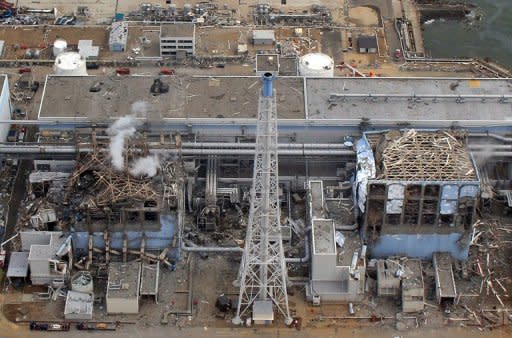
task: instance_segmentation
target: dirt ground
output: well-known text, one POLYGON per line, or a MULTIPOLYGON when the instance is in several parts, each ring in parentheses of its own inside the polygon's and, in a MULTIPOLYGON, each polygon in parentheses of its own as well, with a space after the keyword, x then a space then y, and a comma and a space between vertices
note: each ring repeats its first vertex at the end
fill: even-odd
POLYGON ((349 9, 349 22, 357 26, 379 26, 379 20, 378 13, 374 9, 367 7, 354 7, 349 9))

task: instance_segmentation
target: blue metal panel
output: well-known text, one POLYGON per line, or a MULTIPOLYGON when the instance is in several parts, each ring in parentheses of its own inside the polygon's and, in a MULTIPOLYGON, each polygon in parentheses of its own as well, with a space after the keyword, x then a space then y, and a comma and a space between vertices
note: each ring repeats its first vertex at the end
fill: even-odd
POLYGON ((442 252, 450 252, 453 257, 457 259, 464 260, 468 259, 469 245, 469 239, 464 240, 463 244, 459 241, 463 235, 459 233, 453 233, 449 234, 419 234, 381 235, 378 240, 371 249, 371 257, 376 258, 385 258, 394 255, 404 255, 410 257, 425 259, 431 259, 433 252, 441 251, 442 252))
MULTIPOLYGON (((132 249, 136 249, 140 248, 141 239, 144 232, 146 237, 146 241, 145 245, 147 249, 160 250, 170 245, 174 234, 175 217, 171 215, 161 215, 160 218, 161 227, 159 231, 126 231, 128 242, 128 248, 132 249)), ((74 250, 83 251, 88 251, 88 232, 75 232, 72 234, 73 242, 73 246, 74 250)), ((111 242, 110 247, 117 250, 123 249, 123 232, 111 232, 111 242)), ((99 248, 104 248, 105 244, 102 232, 95 232, 93 235, 93 246, 99 248)))

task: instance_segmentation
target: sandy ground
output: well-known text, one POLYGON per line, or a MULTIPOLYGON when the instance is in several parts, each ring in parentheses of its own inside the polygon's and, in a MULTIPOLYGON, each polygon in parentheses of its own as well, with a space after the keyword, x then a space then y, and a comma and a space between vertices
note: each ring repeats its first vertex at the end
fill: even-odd
POLYGON ((349 17, 350 17, 349 21, 357 26, 377 26, 379 23, 378 13, 374 9, 367 7, 355 7, 349 9, 349 17))

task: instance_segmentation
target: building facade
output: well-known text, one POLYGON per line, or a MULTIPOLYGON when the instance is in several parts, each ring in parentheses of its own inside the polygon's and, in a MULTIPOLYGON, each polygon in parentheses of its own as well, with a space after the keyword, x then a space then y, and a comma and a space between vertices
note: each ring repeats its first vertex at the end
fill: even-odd
POLYGON ((195 55, 195 25, 191 23, 176 23, 174 24, 162 24, 160 27, 160 53, 161 57, 177 56, 178 52, 185 51, 187 55, 195 55))

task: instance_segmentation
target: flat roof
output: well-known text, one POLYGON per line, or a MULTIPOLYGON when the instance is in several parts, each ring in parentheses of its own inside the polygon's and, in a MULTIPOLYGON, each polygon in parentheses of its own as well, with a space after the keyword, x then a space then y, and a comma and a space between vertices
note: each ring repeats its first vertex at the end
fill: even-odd
POLYGON ((258 321, 273 321, 274 319, 273 304, 271 300, 256 300, 253 304, 253 320, 258 321))
POLYGON ((465 79, 443 78, 307 78, 306 82, 307 102, 307 113, 309 119, 333 119, 351 121, 367 119, 369 123, 375 122, 390 121, 413 123, 417 121, 426 121, 434 125, 436 121, 464 121, 468 120, 481 122, 504 121, 508 123, 512 116, 512 97, 501 101, 500 96, 512 96, 512 79, 465 79))
POLYGON ((14 277, 26 277, 28 274, 28 270, 29 264, 28 260, 29 252, 12 252, 10 256, 9 264, 7 274, 7 278, 14 277))
POLYGON ((129 299, 134 298, 138 299, 139 295, 141 265, 142 263, 135 261, 126 263, 114 262, 109 263, 108 278, 107 291, 106 298, 124 298, 129 299))
POLYGON ((192 23, 176 23, 174 24, 162 24, 160 27, 161 33, 161 37, 193 37, 194 33, 194 24, 192 23))
POLYGON ((334 224, 332 219, 314 219, 312 226, 313 239, 314 251, 315 254, 336 254, 336 247, 334 235, 334 224))
MULTIPOLYGON (((81 76, 75 77, 47 76, 39 113, 39 119, 91 121, 106 121, 134 113, 131 107, 136 102, 144 102, 147 108, 145 114, 149 120, 158 120, 176 118, 256 118, 261 81, 259 77, 162 77, 161 81, 169 85, 169 92, 155 96, 150 93, 150 88, 157 76, 81 76), (97 83, 102 83, 100 92, 89 92, 90 87, 97 83)), ((282 119, 303 119, 305 115, 303 100, 304 95, 302 78, 292 77, 281 77, 276 80, 277 103, 278 117, 282 119)))
POLYGON ((375 35, 369 36, 362 35, 358 37, 358 47, 361 48, 377 48, 377 39, 375 35))
POLYGON ((311 200, 310 203, 311 215, 313 219, 318 218, 323 218, 324 212, 324 206, 323 185, 323 181, 310 181, 309 183, 311 200))
POLYGON ((262 40, 275 40, 275 34, 274 30, 253 30, 253 39, 262 40))
MULTIPOLYGON (((394 125, 398 123, 437 127, 451 125, 467 126, 496 125, 509 125, 512 118, 512 79, 404 78, 323 78, 277 77, 276 84, 278 119, 307 119, 323 124, 348 125, 358 125, 363 121, 376 125, 394 125)), ((39 119, 91 121, 95 122, 106 121, 130 114, 133 102, 142 101, 147 104, 147 116, 149 120, 206 118, 231 120, 256 118, 259 92, 262 83, 257 76, 238 76, 194 77, 188 76, 162 77, 163 82, 169 84, 169 92, 156 96, 151 95, 149 88, 157 76, 82 76, 75 77, 47 76, 39 114, 39 119), (103 82, 102 89, 96 93, 89 92, 89 88, 96 82, 103 82)))

